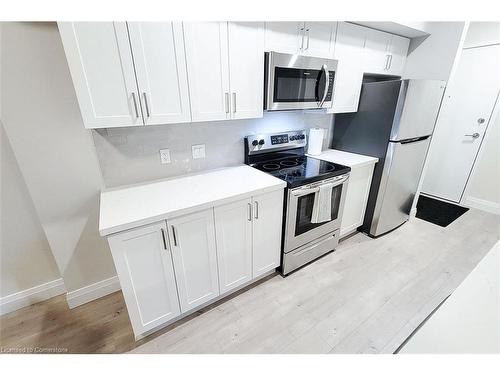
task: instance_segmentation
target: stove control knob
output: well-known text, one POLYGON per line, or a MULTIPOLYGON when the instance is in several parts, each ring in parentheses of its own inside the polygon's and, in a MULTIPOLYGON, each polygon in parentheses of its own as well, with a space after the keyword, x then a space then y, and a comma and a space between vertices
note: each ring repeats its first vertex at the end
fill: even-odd
POLYGON ((257 146, 259 142, 257 140, 253 140, 252 143, 253 146, 257 146))
POLYGON ((298 137, 302 140, 303 139, 305 139, 305 135, 303 134, 302 134, 298 137))
POLYGON ((260 145, 264 145, 265 143, 264 139, 260 139, 258 143, 260 145))
POLYGON ((296 136, 291 136, 290 139, 292 141, 296 140, 296 136))

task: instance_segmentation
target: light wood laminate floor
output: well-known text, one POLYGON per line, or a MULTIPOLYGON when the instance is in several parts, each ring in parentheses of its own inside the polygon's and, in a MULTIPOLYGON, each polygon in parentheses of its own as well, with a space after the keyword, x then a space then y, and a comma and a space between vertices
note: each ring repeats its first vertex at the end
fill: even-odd
POLYGON ((0 317, 0 347, 5 348, 20 347, 67 348, 69 352, 126 352, 130 350, 134 353, 393 353, 438 304, 452 292, 500 238, 500 217, 476 210, 470 210, 445 229, 416 218, 380 239, 372 239, 359 233, 342 242, 336 251, 285 278, 278 275, 267 278, 256 286, 224 300, 135 343, 121 292, 116 293, 71 310, 67 309, 63 295, 0 317))

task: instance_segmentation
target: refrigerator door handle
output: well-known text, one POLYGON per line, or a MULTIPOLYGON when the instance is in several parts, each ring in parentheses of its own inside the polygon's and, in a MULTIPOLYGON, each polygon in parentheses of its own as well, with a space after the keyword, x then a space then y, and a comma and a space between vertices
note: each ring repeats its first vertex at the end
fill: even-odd
POLYGON ((396 143, 407 144, 422 141, 427 139, 431 136, 430 135, 426 135, 426 136, 417 137, 408 139, 406 139, 398 141, 390 141, 396 143))

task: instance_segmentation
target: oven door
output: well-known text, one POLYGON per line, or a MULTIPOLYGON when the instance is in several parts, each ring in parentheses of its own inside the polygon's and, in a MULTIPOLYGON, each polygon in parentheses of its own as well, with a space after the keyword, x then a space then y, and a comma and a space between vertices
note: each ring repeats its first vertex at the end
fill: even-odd
POLYGON ((349 174, 345 174, 336 177, 289 190, 286 218, 286 225, 284 247, 284 253, 289 252, 322 236, 340 228, 340 226, 349 174), (319 190, 320 186, 329 183, 333 183, 331 202, 331 217, 329 221, 318 223, 312 223, 312 215, 316 194, 319 190))
POLYGON ((266 110, 273 110, 306 109, 321 108, 327 108, 331 106, 336 61, 327 59, 285 54, 270 52, 268 56, 266 77, 267 81, 266 110))

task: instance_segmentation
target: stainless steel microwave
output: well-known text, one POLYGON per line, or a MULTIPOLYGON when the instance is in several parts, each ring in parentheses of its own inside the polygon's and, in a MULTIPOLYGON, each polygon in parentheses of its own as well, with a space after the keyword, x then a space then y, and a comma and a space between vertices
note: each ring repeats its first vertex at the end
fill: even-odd
POLYGON ((265 57, 265 88, 264 109, 269 111, 278 110, 312 109, 319 108, 330 108, 332 104, 333 91, 337 66, 337 60, 305 56, 294 54, 286 54, 274 52, 266 52, 265 57))

